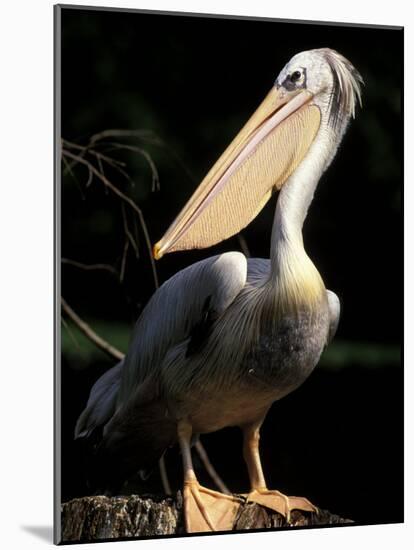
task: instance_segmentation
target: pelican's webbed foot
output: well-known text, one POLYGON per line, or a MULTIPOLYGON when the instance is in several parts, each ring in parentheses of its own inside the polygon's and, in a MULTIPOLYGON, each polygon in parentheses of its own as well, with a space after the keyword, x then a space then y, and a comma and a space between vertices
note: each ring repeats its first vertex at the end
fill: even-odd
POLYGON ((241 502, 242 501, 233 496, 220 493, 202 486, 195 480, 185 481, 183 494, 184 500, 184 510, 186 530, 189 533, 216 531, 228 531, 233 529, 234 522, 241 502))
POLYGON ((290 515, 292 510, 298 510, 316 513, 318 512, 318 508, 305 498, 301 497, 287 496, 276 490, 270 490, 266 488, 259 488, 251 491, 250 493, 246 495, 247 501, 252 501, 271 509, 283 515, 288 523, 290 522, 290 515))

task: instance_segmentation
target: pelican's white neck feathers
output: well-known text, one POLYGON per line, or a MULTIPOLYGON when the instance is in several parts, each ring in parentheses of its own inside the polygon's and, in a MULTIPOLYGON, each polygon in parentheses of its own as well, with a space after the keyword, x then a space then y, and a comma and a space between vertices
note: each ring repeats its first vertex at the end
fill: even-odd
POLYGON ((319 129, 311 146, 300 164, 283 185, 278 198, 271 240, 271 252, 272 270, 269 283, 276 283, 279 291, 285 295, 283 302, 289 304, 315 301, 324 287, 321 277, 303 248, 302 227, 319 180, 334 158, 350 119, 355 116, 355 108, 357 101, 361 103, 360 85, 363 79, 350 63, 336 51, 325 48, 297 54, 285 67, 275 82, 278 87, 286 86, 289 90, 289 78, 296 70, 303 75, 303 87, 315 95, 311 102, 320 109, 321 121, 319 129))

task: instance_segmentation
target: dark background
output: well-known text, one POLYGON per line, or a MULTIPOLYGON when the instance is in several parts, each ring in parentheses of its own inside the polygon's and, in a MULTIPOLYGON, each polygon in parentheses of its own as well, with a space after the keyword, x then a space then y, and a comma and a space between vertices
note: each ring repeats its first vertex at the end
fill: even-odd
MULTIPOLYGON (((117 140, 145 149, 158 169, 160 190, 153 190, 151 170, 143 155, 122 151, 109 152, 123 161, 134 185, 108 166, 105 172, 119 188, 138 203, 145 218, 152 243, 158 240, 203 176, 266 94, 286 62, 299 51, 321 47, 334 48, 350 59, 364 77, 363 101, 333 163, 321 181, 304 228, 305 246, 327 285, 339 295, 343 308, 338 334, 310 379, 298 390, 273 406, 262 430, 263 463, 269 487, 308 497, 314 504, 361 523, 403 522, 403 376, 401 360, 403 306, 402 213, 402 136, 403 30, 387 29, 103 11, 62 8, 62 138, 84 145, 93 133, 112 128, 149 131, 145 138, 125 138, 117 140)), ((142 229, 130 211, 126 217, 139 243, 139 258, 129 249, 123 282, 106 270, 86 270, 62 263, 62 296, 97 332, 125 352, 132 325, 155 288, 142 229)), ((65 171, 62 180, 62 257, 87 264, 106 263, 120 271, 125 237, 120 201, 95 178, 87 187, 88 171, 79 165, 65 171)), ((79 449, 73 442, 74 423, 86 402, 91 385, 114 362, 91 345, 68 320, 62 328, 62 500, 87 494, 79 449)), ((235 428, 202 437, 206 448, 231 491, 246 491, 249 483, 241 455, 241 436, 235 428)), ((241 249, 236 236, 212 249, 169 255, 156 264, 160 282, 194 261, 227 250, 241 249)), ((243 233, 252 256, 267 257, 275 202, 274 198, 243 233)), ((174 489, 179 489, 181 479, 180 460, 174 449, 167 454, 167 466, 174 489)), ((162 491, 156 470, 141 491, 162 491)), ((210 484, 201 469, 200 481, 210 484)))

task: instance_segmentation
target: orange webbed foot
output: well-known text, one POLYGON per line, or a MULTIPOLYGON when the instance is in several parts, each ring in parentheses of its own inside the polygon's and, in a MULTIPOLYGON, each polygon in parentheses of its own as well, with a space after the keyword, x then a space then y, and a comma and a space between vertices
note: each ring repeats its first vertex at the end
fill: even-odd
POLYGON ((192 481, 186 481, 184 487, 184 508, 186 531, 190 533, 216 531, 227 531, 232 530, 234 523, 241 501, 232 495, 226 495, 202 486, 196 480, 192 481))
POLYGON ((279 513, 286 518, 286 520, 289 524, 290 520, 291 511, 296 509, 297 510, 316 513, 318 512, 318 508, 305 498, 292 496, 287 496, 276 490, 270 490, 266 488, 253 489, 250 493, 246 495, 247 501, 255 502, 279 513))

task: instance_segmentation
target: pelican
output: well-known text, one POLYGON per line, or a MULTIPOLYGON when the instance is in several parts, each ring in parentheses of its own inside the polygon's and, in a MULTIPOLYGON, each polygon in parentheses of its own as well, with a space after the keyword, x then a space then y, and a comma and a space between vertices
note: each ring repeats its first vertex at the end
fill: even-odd
POLYGON ((302 227, 320 177, 332 161, 361 96, 362 77, 348 60, 332 49, 322 48, 299 53, 293 57, 281 71, 265 99, 211 169, 154 249, 155 259, 175 251, 209 247, 237 233, 252 221, 275 191, 278 195, 271 236, 270 259, 247 259, 241 252, 229 252, 202 260, 177 273, 157 290, 138 319, 124 361, 104 374, 92 389, 88 404, 77 423, 75 437, 95 438, 96 471, 106 480, 126 478, 136 471, 148 469, 172 445, 179 443, 183 461, 185 526, 188 532, 230 530, 242 498, 223 494, 200 485, 192 465, 191 446, 196 436, 231 426, 241 427, 243 435, 243 451, 251 486, 245 498, 281 513, 288 519, 292 509, 316 511, 316 507, 305 498, 288 496, 267 487, 261 464, 259 448, 260 428, 271 405, 299 387, 315 368, 324 349, 336 333, 340 312, 338 296, 326 289, 320 274, 304 249, 302 227))

